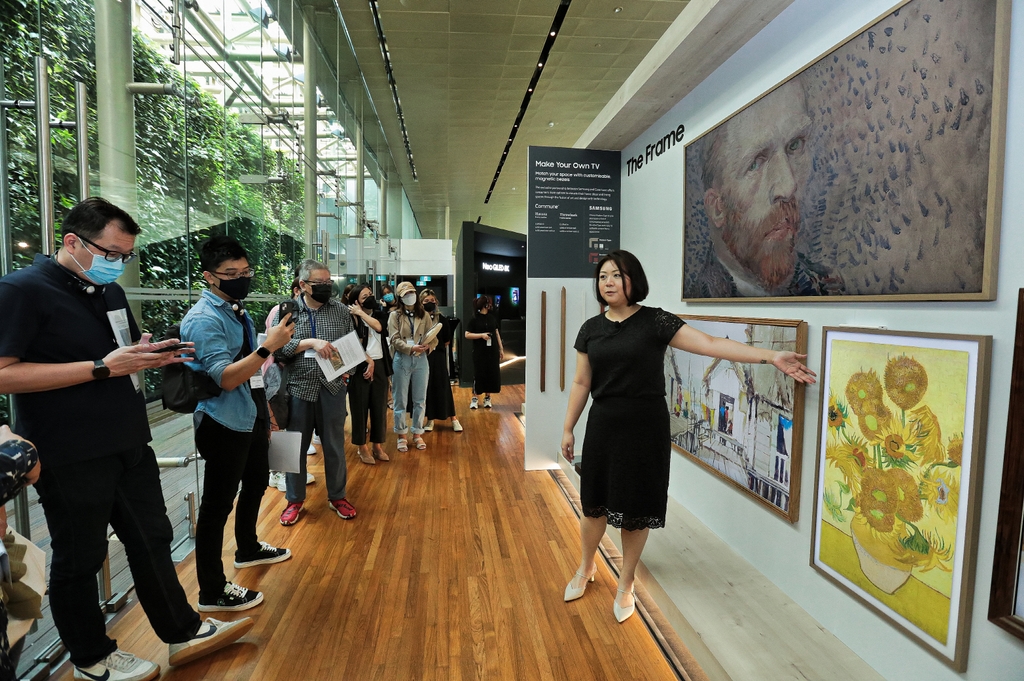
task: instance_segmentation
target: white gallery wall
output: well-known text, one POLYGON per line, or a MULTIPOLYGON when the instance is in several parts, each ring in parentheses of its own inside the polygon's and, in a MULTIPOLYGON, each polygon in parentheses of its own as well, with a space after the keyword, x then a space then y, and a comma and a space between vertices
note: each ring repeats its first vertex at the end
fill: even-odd
MULTIPOLYGON (((817 302, 682 304, 683 145, 678 145, 627 176, 624 159, 639 154, 681 123, 685 126, 685 143, 702 134, 893 9, 893 0, 797 0, 647 131, 622 151, 622 247, 638 255, 652 284, 647 304, 678 313, 801 319, 809 323, 808 365, 820 372, 822 326, 851 325, 937 333, 970 333, 994 337, 980 499, 979 533, 967 672, 959 675, 882 618, 827 581, 810 566, 818 409, 821 397, 816 385, 806 392, 800 520, 791 525, 677 453, 673 453, 670 494, 875 669, 892 681, 936 681, 958 679, 985 681, 1024 679, 1024 643, 986 621, 1003 459, 1018 290, 1024 286, 1024 224, 1024 0, 1013 0, 1002 220, 998 261, 997 299, 990 302, 901 302, 895 303, 817 302)), ((589 281, 529 280, 530 335, 526 459, 528 468, 554 467, 575 354, 571 347, 582 319, 598 312, 589 281), (568 290, 566 391, 558 387, 559 327, 559 292, 563 284, 568 290), (540 290, 548 291, 546 393, 538 392, 540 290)), ((584 418, 575 433, 581 442, 584 418)))

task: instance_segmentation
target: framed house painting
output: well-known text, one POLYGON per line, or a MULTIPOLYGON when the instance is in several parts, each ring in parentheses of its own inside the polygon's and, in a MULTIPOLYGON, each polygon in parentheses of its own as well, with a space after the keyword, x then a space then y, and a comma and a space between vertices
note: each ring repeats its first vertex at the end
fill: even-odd
POLYGON ((683 300, 729 301, 752 296, 790 300, 812 300, 825 295, 843 300, 994 300, 1001 199, 1011 2, 1004 0, 909 0, 686 146, 684 168, 683 300))
POLYGON ((960 672, 966 668, 978 511, 991 337, 920 333, 838 327, 823 328, 823 353, 811 566, 922 644, 926 649, 960 672))
MULTIPOLYGON (((798 520, 803 422, 804 386, 771 365, 743 364, 691 354, 668 347, 665 359, 665 375, 672 444, 675 449, 713 474, 725 480, 788 521, 798 520)), ((755 347, 806 353, 807 325, 803 321, 679 315, 688 324, 711 335, 729 338, 755 347)))
POLYGON ((1003 472, 996 533, 995 551, 988 617, 990 621, 1024 640, 1024 547, 1021 542, 1024 529, 1024 289, 1019 289, 1016 331, 1009 401, 1003 472))

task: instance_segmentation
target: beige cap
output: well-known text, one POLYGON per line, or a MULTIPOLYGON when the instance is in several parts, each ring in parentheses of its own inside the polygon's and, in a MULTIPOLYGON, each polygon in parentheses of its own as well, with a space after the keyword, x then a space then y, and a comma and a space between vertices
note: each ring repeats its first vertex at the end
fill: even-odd
POLYGON ((408 282, 402 282, 397 285, 396 289, 396 293, 399 298, 403 297, 409 292, 415 293, 415 287, 412 283, 408 282))

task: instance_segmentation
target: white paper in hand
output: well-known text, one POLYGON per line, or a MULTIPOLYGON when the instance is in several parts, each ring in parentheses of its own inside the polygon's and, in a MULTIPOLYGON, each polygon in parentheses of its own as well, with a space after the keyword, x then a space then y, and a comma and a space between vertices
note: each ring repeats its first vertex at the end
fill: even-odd
POLYGON ((302 454, 301 447, 302 433, 290 431, 272 431, 269 448, 269 469, 282 472, 300 473, 300 461, 302 454))
POLYGON ((355 331, 331 343, 334 351, 330 359, 326 359, 318 354, 316 358, 318 364, 324 373, 325 377, 329 382, 335 380, 343 374, 348 373, 354 368, 366 360, 366 354, 355 331))

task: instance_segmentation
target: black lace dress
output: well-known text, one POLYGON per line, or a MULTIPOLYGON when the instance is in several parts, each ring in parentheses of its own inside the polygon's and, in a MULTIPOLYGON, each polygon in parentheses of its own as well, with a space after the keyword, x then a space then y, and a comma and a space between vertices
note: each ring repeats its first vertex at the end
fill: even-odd
POLYGON ((592 404, 587 421, 581 464, 581 501, 584 514, 589 517, 607 516, 608 522, 615 527, 627 530, 665 527, 671 451, 668 408, 665 399, 664 358, 667 345, 684 322, 674 315, 657 308, 642 307, 624 322, 612 322, 602 314, 589 319, 581 326, 574 348, 588 355, 592 372, 591 387, 592 404))

